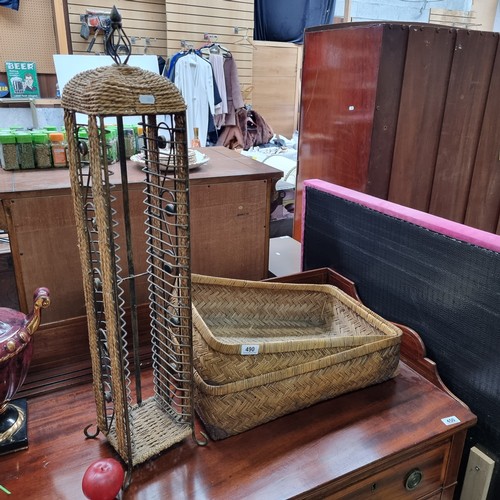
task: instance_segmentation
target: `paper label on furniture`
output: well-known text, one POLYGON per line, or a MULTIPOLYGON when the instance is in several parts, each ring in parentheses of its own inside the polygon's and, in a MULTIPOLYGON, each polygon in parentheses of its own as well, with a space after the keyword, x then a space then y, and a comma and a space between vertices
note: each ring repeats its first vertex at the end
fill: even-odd
POLYGON ((139 95, 139 100, 141 104, 155 104, 155 97, 152 95, 139 95))
POLYGON ((456 423, 460 423, 460 420, 455 416, 451 416, 449 417, 448 417, 441 419, 444 424, 448 426, 448 425, 452 425, 456 423))
POLYGON ((258 354, 259 350, 259 345, 257 344, 253 345, 242 345, 241 348, 241 355, 254 355, 258 354))

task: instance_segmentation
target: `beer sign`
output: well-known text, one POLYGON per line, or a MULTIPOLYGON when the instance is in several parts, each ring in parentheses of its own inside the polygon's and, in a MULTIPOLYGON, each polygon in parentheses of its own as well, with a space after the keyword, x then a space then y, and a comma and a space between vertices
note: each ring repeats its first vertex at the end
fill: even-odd
POLYGON ((35 62, 24 62, 8 61, 5 63, 10 95, 11 98, 40 98, 40 91, 38 82, 35 62))

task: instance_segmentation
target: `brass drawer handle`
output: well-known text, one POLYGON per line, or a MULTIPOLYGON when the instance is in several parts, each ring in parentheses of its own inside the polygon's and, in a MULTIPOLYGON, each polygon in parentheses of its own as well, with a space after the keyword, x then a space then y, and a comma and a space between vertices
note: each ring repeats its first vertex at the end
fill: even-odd
POLYGON ((418 469, 414 469, 408 473, 405 480, 405 486, 406 490, 411 491, 415 489, 421 482, 423 478, 423 473, 418 469))

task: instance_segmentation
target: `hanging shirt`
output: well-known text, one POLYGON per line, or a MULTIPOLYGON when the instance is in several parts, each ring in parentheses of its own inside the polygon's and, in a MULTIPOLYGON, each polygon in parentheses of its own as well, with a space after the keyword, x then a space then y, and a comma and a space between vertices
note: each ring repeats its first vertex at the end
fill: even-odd
POLYGON ((19 8, 19 0, 0 0, 0 6, 6 7, 14 10, 18 10, 19 8))
POLYGON ((176 60, 175 67, 175 84, 180 91, 186 103, 187 109, 187 125, 188 145, 194 137, 194 127, 199 128, 199 138, 202 146, 206 146, 209 118, 209 114, 214 114, 214 83, 212 67, 210 63, 194 53, 190 53, 176 60))
POLYGON ((215 79, 221 98, 221 105, 216 109, 214 118, 216 127, 219 129, 224 125, 224 115, 228 112, 226 88, 224 72, 224 59, 223 55, 219 54, 210 53, 209 57, 209 61, 212 65, 215 79))
POLYGON ((244 106, 244 101, 242 96, 237 67, 233 57, 224 58, 224 69, 227 98, 228 111, 224 121, 224 125, 232 126, 236 125, 236 111, 244 106))

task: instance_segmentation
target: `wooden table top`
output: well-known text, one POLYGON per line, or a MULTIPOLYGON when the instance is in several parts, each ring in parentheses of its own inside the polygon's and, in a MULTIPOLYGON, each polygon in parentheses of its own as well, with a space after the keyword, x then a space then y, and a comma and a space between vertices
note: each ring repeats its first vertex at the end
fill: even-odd
MULTIPOLYGON (((279 170, 229 149, 219 146, 198 149, 210 158, 208 162, 190 171, 190 180, 191 184, 211 182, 230 182, 260 179, 279 179, 284 174, 279 170)), ((50 191, 70 191, 69 173, 67 168, 61 169, 54 168, 52 169, 44 169, 5 171, 0 168, 0 198, 10 198, 27 195, 32 196, 40 195, 50 191)), ((127 170, 129 185, 141 185, 146 175, 142 171, 142 165, 138 163, 129 161, 127 170)), ((109 169, 119 171, 119 163, 111 164, 109 169)), ((111 177, 112 182, 120 183, 119 174, 116 181, 111 177)))
MULTIPOLYGON (((475 421, 474 415, 456 399, 439 389, 402 362, 399 374, 392 380, 324 402, 268 423, 236 436, 217 442, 210 441, 206 447, 199 447, 190 438, 168 450, 158 457, 137 467, 133 472, 131 485, 124 495, 124 499, 264 499, 268 500, 288 498, 316 488, 325 483, 344 476, 353 470, 366 468, 397 453, 415 451, 416 445, 424 442, 428 444, 452 435, 457 429, 470 427, 475 421), (440 419, 456 416, 461 422, 447 426, 440 419)), ((83 428, 96 420, 91 385, 84 385, 31 399, 29 403, 29 449, 0 457, 0 483, 13 493, 13 498, 72 499, 84 498, 81 489, 81 480, 88 465, 97 458, 116 456, 101 434, 96 440, 84 440, 83 428)), ((150 386, 151 376, 146 374, 144 387, 150 386)))

